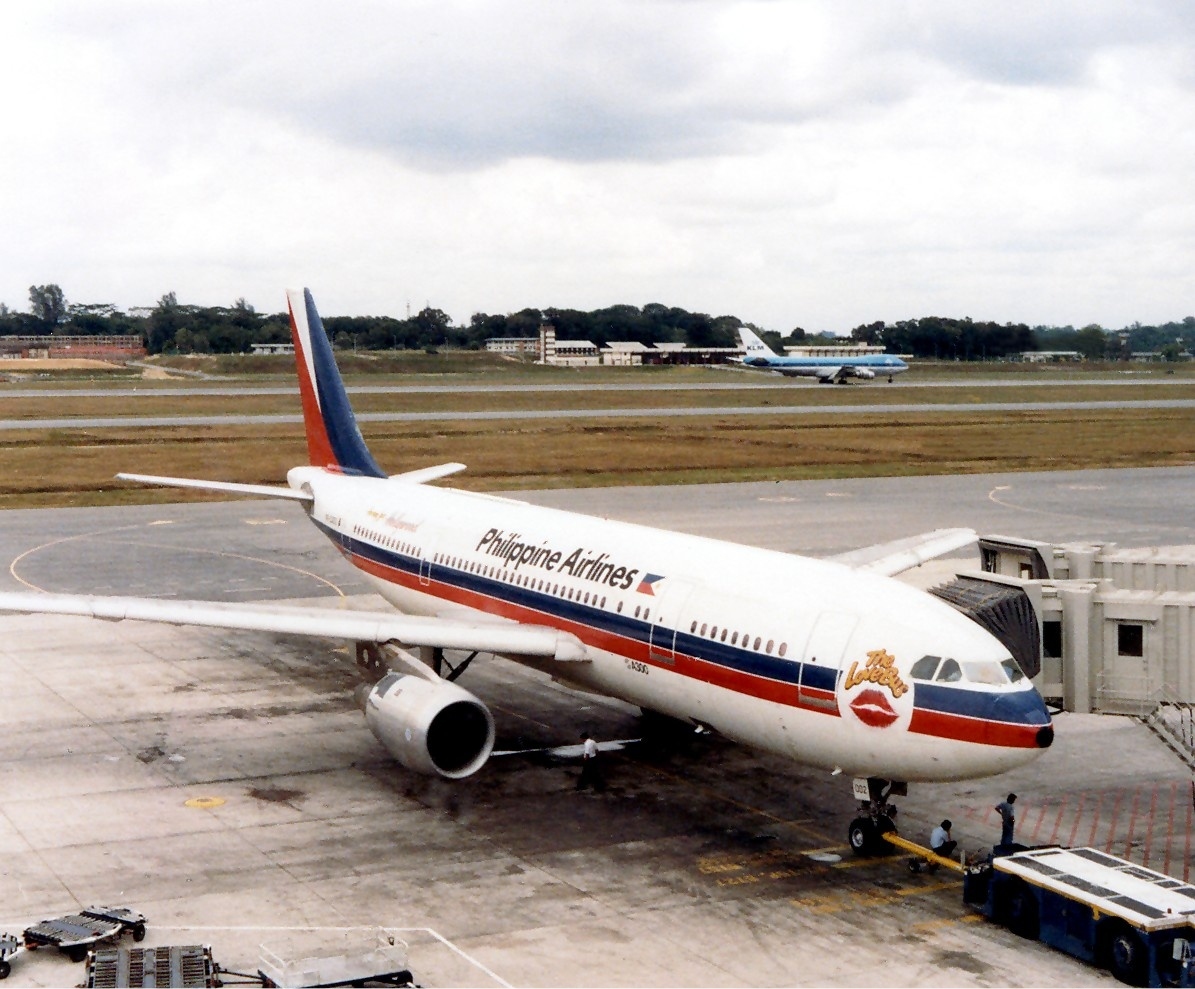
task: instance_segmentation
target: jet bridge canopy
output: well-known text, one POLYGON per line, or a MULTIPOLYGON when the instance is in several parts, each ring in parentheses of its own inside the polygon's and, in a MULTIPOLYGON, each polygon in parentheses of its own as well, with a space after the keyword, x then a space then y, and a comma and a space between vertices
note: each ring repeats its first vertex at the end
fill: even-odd
POLYGON ((932 589, 931 593, 945 601, 989 631, 1004 644, 1027 677, 1034 678, 1041 672, 1041 638, 1036 611, 1026 592, 1018 587, 974 577, 960 576, 948 583, 932 589))

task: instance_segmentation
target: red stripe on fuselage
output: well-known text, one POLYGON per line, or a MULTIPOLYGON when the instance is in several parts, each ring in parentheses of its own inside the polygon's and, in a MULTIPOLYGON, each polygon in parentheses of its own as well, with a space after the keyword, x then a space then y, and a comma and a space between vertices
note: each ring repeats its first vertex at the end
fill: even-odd
MULTIPOLYGON (((674 664, 651 658, 648 643, 565 618, 554 613, 519 605, 493 595, 469 590, 431 578, 424 584, 417 574, 374 561, 345 549, 345 555, 355 567, 388 583, 497 616, 530 624, 547 625, 575 635, 586 645, 741 694, 809 712, 839 717, 834 692, 802 686, 799 697, 796 685, 750 674, 697 657, 676 653, 674 664), (811 703, 801 702, 806 695, 811 703)), ((914 734, 1003 748, 1036 748, 1040 726, 1006 723, 915 707, 908 731, 914 734)))

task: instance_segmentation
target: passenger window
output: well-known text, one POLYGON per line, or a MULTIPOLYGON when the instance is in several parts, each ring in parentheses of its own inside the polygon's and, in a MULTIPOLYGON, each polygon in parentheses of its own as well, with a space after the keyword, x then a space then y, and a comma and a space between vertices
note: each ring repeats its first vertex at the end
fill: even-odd
POLYGON ((787 642, 782 642, 779 647, 778 655, 782 658, 786 656, 787 648, 787 642))
MULTIPOLYGON (((757 651, 760 649, 761 641, 760 637, 757 636, 754 640, 753 649, 757 651)), ((769 649, 770 652, 770 646, 769 649)))
POLYGON ((634 615, 635 618, 639 618, 641 609, 640 606, 636 606, 635 610, 634 615))
POLYGON ((738 640, 738 633, 736 632, 732 634, 731 641, 731 645, 736 645, 738 640))
POLYGON ((718 638, 718 626, 712 626, 710 634, 711 638, 716 639, 718 638))
POLYGON ((707 632, 707 623, 702 623, 700 633, 700 635, 705 636, 707 632))
POLYGON ((773 652, 774 640, 768 640, 766 644, 766 651, 769 655, 773 652))
POLYGON ((691 623, 690 632, 692 633, 696 633, 697 623, 695 620, 691 623))
POLYGON ((720 641, 725 642, 727 637, 728 631, 726 628, 723 628, 721 634, 720 641))
POLYGON ((937 681, 948 682, 956 682, 962 679, 962 672, 958 663, 952 659, 948 658, 943 660, 935 678, 937 681))
POLYGON ((914 663, 911 669, 911 677, 915 679, 930 681, 934 678, 934 674, 940 661, 940 657, 931 655, 925 655, 914 663))

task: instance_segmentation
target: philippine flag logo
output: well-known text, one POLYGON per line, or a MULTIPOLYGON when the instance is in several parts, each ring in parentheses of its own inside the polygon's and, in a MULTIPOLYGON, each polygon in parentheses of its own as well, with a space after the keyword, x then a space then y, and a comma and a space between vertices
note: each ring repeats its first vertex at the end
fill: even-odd
POLYGON ((638 593, 654 596, 654 587, 656 583, 664 579, 663 575, 645 574, 636 588, 638 593))

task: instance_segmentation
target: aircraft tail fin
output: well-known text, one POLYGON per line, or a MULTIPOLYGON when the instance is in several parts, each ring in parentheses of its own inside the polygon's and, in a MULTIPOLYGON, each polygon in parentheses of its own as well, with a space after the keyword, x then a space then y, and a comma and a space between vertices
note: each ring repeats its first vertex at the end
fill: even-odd
POLYGON ((378 478, 386 476, 374 460, 365 443, 353 413, 325 331, 309 289, 287 291, 309 457, 311 465, 378 478))
POLYGON ((746 349, 746 360, 755 357, 774 357, 778 356, 757 334, 747 327, 740 326, 738 332, 742 346, 746 349))

